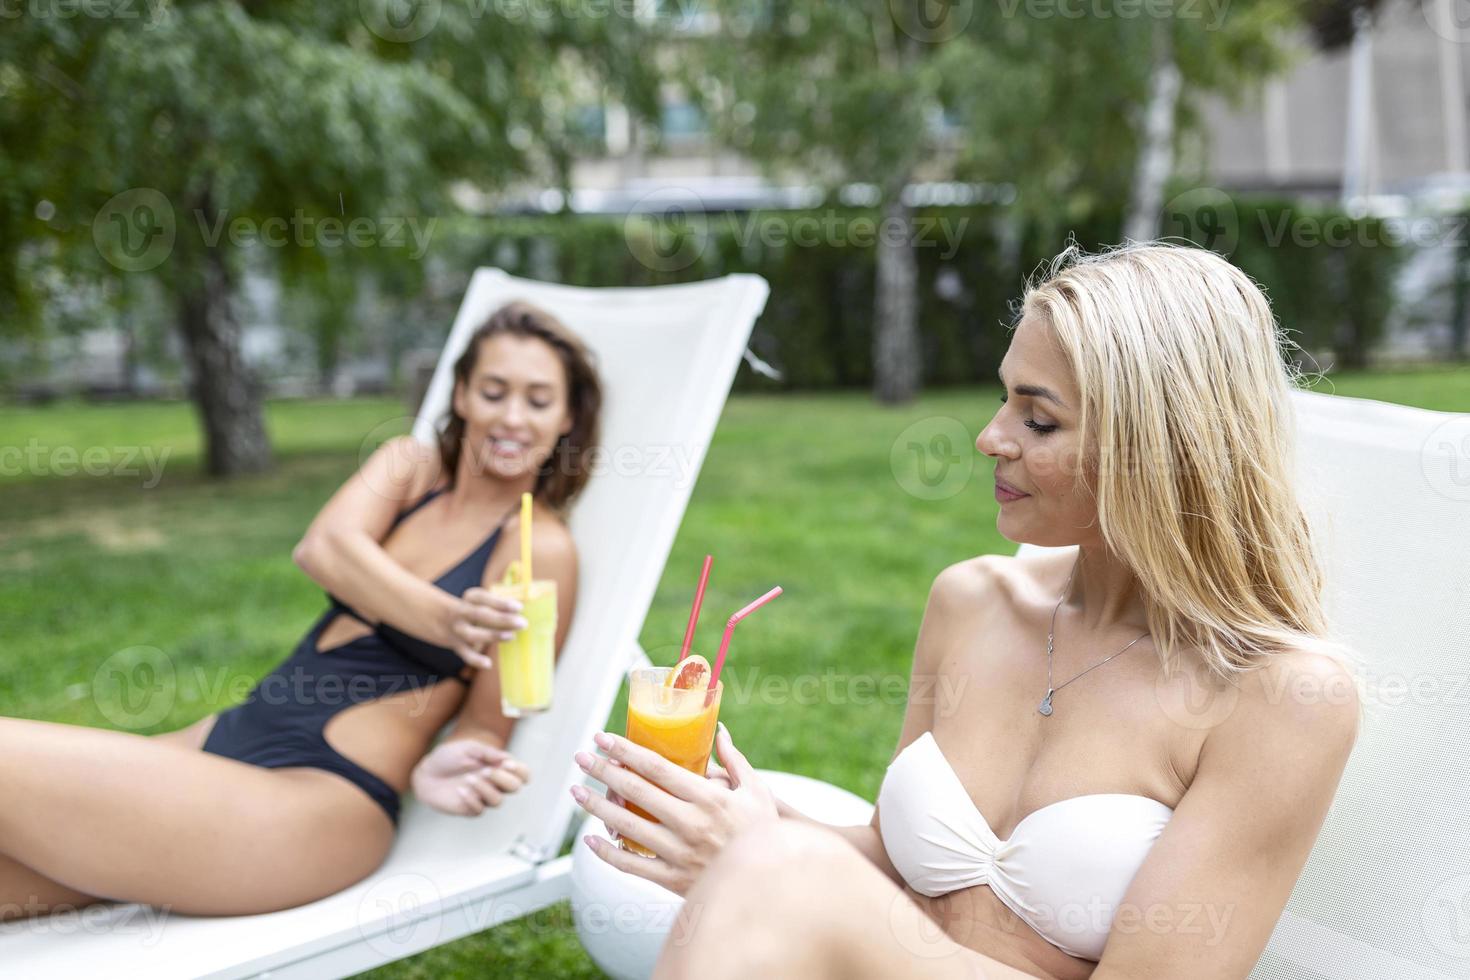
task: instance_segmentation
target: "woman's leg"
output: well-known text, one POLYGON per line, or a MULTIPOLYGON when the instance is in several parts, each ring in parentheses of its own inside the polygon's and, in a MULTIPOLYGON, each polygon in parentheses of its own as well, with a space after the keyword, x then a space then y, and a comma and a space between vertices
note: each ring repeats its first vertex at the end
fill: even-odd
MULTIPOLYGON (((394 837, 390 820, 361 790, 334 774, 305 769, 268 770, 198 751, 189 741, 203 738, 198 725, 163 739, 46 722, 0 719, 0 853, 42 878, 28 881, 11 867, 22 889, 51 882, 75 894, 149 903, 189 914, 249 914, 296 906, 334 893, 366 876, 381 863, 394 837)), ((27 891, 18 896, 0 895, 0 905, 29 897, 27 891)), ((0 884, 10 880, 0 865, 0 884)))
POLYGON ((751 976, 799 976, 808 979, 913 976, 932 978, 972 978, 988 976, 986 964, 993 964, 1002 978, 1007 968, 956 943, 906 894, 839 836, 789 819, 752 829, 732 842, 689 892, 656 968, 655 980, 696 977, 702 980, 746 980, 751 976))
MULTIPOLYGON (((83 908, 107 900, 71 888, 43 875, 32 868, 11 857, 0 855, 0 922, 83 908)), ((210 715, 182 729, 150 736, 154 741, 192 750, 201 749, 217 716, 210 715)))

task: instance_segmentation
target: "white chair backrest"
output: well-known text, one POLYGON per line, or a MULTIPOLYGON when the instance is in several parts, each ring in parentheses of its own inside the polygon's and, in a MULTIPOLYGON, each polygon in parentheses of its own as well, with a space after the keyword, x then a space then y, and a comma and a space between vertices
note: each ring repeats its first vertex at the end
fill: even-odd
POLYGON ((534 859, 554 855, 574 810, 566 788, 580 775, 571 758, 605 722, 635 648, 641 627, 751 330, 769 291, 760 277, 740 274, 693 284, 643 288, 579 288, 516 278, 499 270, 481 269, 474 275, 413 428, 415 437, 429 442, 449 408, 453 366, 474 330, 495 310, 511 300, 524 299, 553 313, 583 340, 595 355, 605 389, 599 452, 585 461, 593 476, 574 506, 569 523, 579 551, 580 579, 576 613, 558 664, 553 709, 519 721, 510 748, 534 770, 533 781, 484 822, 491 837, 534 859))
POLYGON ((1331 811, 1268 948, 1250 976, 1255 980, 1361 980, 1470 978, 1470 646, 1470 418, 1351 398, 1296 392, 1298 473, 1303 504, 1323 547, 1328 617, 1335 632, 1360 657, 1370 687, 1363 727, 1331 811))

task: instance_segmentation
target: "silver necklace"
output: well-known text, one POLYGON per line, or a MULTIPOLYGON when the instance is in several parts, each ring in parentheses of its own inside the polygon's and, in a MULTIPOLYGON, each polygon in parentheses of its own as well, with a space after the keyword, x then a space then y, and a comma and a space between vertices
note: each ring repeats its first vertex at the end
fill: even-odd
POLYGON ((1147 632, 1132 641, 1116 653, 1071 678, 1058 687, 1052 687, 1052 668, 1054 649, 1054 630, 1056 616, 1071 584, 1080 560, 1080 554, 1057 605, 1054 609, 1047 640, 1047 659, 1048 691, 1038 706, 1039 713, 1044 716, 1050 716, 1053 712, 1052 698, 1057 691, 1089 672, 1119 656, 1141 640, 1149 635, 1147 632))

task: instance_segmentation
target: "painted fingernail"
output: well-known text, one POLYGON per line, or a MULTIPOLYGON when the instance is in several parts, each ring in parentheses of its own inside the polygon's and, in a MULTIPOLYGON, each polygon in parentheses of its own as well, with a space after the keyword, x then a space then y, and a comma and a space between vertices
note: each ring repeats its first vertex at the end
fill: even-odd
POLYGON ((515 636, 515 632, 511 631, 504 631, 499 634, 500 641, 509 641, 513 640, 515 636))
POLYGON ((599 841, 592 835, 585 835, 583 839, 589 848, 596 851, 599 845, 599 841))
POLYGON ((584 804, 588 798, 588 791, 585 787, 578 785, 573 785, 570 789, 571 795, 578 804, 584 804))
POLYGON ((593 737, 594 742, 601 748, 606 749, 611 749, 614 743, 611 736, 605 732, 598 732, 593 737))
POLYGON ((523 617, 519 617, 514 621, 515 625, 518 630, 522 630, 528 628, 529 624, 529 621, 523 617))
POLYGON ((574 756, 574 760, 580 768, 589 772, 594 762, 593 758, 590 754, 583 752, 577 752, 574 756))

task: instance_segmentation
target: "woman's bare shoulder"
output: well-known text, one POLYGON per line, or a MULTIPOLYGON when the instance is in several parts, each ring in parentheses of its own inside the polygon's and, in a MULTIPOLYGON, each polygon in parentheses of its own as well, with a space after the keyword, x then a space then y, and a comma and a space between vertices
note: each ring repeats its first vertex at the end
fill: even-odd
POLYGON ((1043 597, 1055 594, 1064 582, 1075 558, 1075 551, 1049 551, 1021 556, 997 554, 985 554, 948 566, 935 579, 931 600, 947 607, 971 608, 1000 601, 1014 607, 1031 605, 1043 597))

